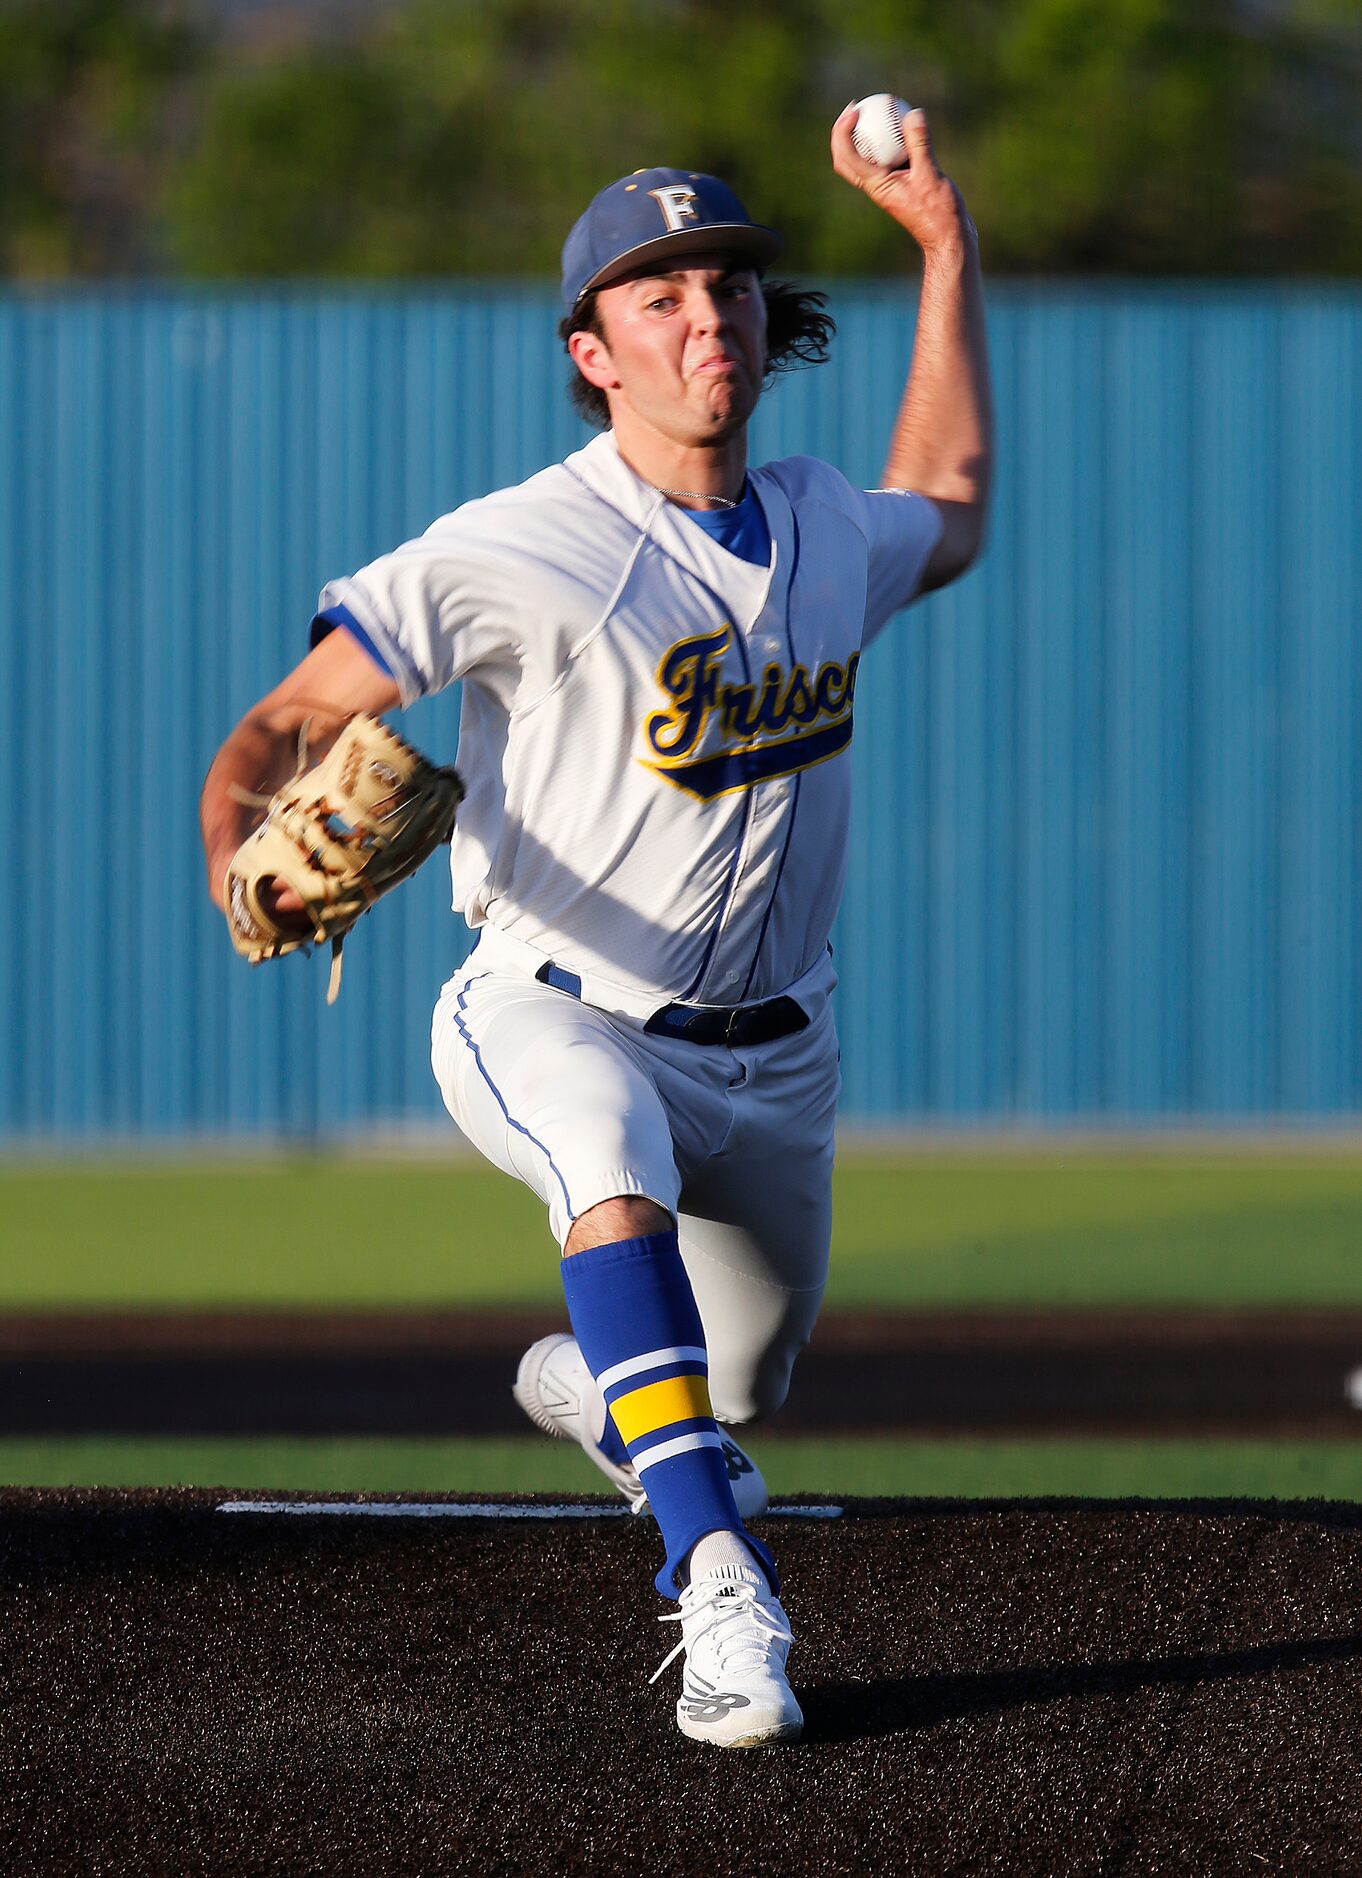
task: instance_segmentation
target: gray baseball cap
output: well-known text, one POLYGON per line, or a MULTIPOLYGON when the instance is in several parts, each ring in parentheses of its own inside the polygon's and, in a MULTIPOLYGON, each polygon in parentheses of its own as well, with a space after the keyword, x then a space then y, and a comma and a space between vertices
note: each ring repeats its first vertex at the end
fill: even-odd
POLYGON ((730 252, 745 258, 760 271, 778 256, 783 244, 777 231, 752 222, 738 196, 724 183, 713 176, 671 168, 649 168, 616 181, 599 192, 568 234, 562 253, 562 298, 569 315, 588 291, 611 283, 656 259, 707 251, 730 252))

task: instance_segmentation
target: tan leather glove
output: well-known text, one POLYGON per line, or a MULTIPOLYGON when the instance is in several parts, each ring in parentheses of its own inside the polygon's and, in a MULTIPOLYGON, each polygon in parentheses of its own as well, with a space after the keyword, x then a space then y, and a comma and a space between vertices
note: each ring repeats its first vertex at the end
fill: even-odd
MULTIPOLYGON (((334 1003, 339 989, 342 945, 352 925, 387 891, 411 874, 441 843, 449 841, 464 787, 454 768, 435 767, 379 720, 364 714, 350 720, 325 758, 305 769, 307 726, 303 725, 297 774, 268 801, 264 820, 235 853, 226 874, 223 900, 234 947, 254 965, 330 939, 333 959, 327 1002, 334 1003), (311 934, 271 913, 261 888, 276 879, 291 887, 303 903, 311 934)), ((241 797, 264 804, 264 797, 241 797)))

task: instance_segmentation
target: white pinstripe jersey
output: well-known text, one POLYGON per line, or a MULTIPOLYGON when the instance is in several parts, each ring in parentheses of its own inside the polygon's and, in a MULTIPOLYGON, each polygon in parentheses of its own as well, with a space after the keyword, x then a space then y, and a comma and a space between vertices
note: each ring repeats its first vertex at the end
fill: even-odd
POLYGON ((755 567, 722 547, 626 466, 609 432, 561 464, 440 518, 423 536, 322 590, 317 632, 341 622, 363 638, 399 683, 404 703, 463 680, 458 765, 468 787, 452 849, 454 905, 475 929, 486 922, 580 975, 622 1009, 646 1010, 671 1000, 728 1005, 780 994, 823 955, 845 877, 855 678, 862 648, 915 593, 941 524, 935 504, 905 492, 860 492, 826 462, 790 457, 748 473, 773 539, 770 567, 755 567))

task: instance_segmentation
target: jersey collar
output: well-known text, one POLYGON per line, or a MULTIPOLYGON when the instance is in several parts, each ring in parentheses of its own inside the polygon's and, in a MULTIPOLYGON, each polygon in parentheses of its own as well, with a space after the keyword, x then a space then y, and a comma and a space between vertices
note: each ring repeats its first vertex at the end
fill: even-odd
POLYGON ((701 530, 691 526, 666 498, 639 477, 622 459, 613 433, 607 430, 565 461, 565 468, 711 591, 714 587, 716 568, 723 567, 723 601, 741 617, 734 622, 750 633, 768 613, 784 614, 794 559, 795 524, 790 504, 774 478, 762 469, 748 471, 749 481, 762 505, 772 540, 772 563, 766 570, 743 562, 731 556, 701 530))

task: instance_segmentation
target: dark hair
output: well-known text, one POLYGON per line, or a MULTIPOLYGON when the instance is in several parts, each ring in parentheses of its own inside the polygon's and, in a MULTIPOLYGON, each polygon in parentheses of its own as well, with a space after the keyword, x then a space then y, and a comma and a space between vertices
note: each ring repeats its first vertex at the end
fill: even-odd
MULTIPOLYGON (((767 310, 766 385, 777 374, 803 364, 820 364, 827 361, 830 343, 836 329, 834 319, 824 311, 827 296, 820 291, 800 288, 790 282, 761 282, 761 289, 767 310)), ((586 380, 573 364, 568 395, 580 417, 600 428, 609 428, 610 420, 606 393, 586 380)), ((574 332, 586 330, 598 338, 605 338, 597 291, 587 292, 574 312, 560 320, 559 335, 565 344, 574 332)))

